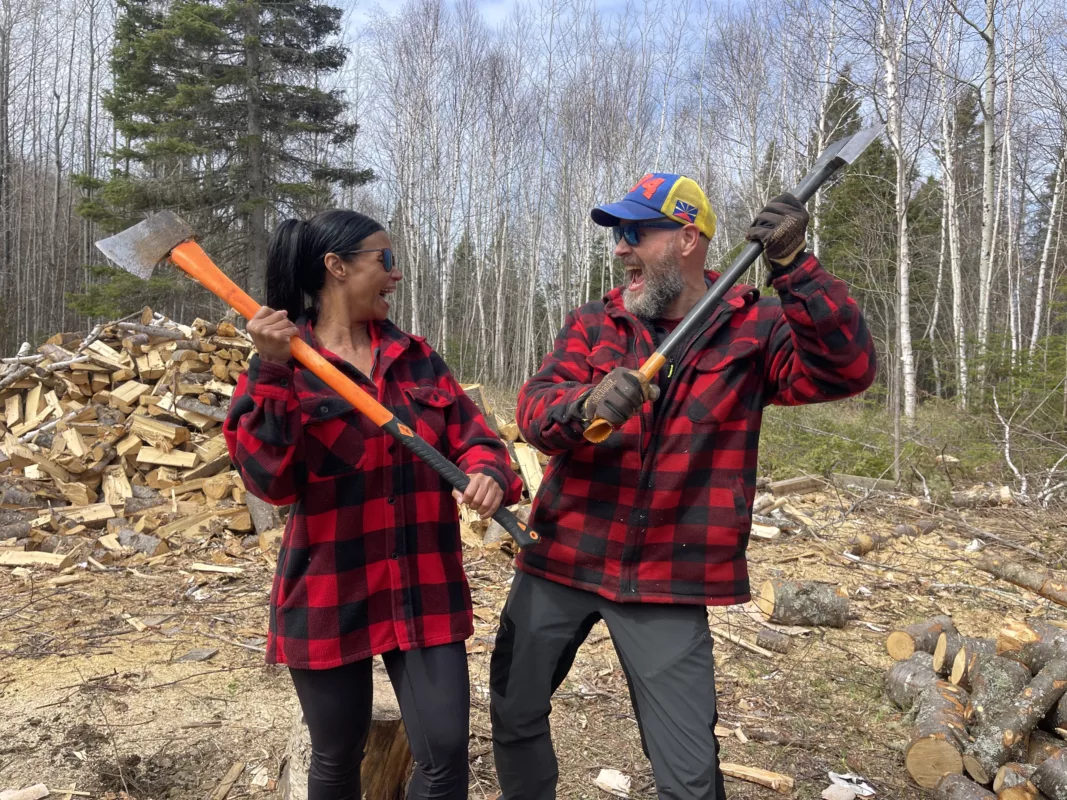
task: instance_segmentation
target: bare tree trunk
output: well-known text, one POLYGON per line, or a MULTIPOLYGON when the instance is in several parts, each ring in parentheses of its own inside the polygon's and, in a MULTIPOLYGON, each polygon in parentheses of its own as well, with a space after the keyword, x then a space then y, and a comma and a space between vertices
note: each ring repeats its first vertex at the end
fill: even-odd
POLYGON ((1049 268, 1049 258, 1062 191, 1062 183, 1067 147, 1061 146, 1060 157, 1055 167, 1053 185, 1053 191, 1048 219, 1047 228, 1040 261, 1036 288, 1035 307, 1029 347, 1029 355, 1032 360, 1040 337, 1040 326, 1042 313, 1044 308, 1046 276, 1049 268))

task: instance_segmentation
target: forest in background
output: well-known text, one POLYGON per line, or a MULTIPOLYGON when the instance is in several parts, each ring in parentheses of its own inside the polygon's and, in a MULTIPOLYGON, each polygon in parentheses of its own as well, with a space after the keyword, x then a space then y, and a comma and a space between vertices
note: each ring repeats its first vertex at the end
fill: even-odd
MULTIPOLYGON (((429 338, 463 380, 514 388, 536 368, 570 308, 601 295, 620 278, 608 232, 589 223, 591 206, 617 197, 649 170, 689 174, 703 186, 720 220, 710 266, 723 266, 739 248, 747 223, 766 200, 795 183, 826 144, 867 124, 886 122, 884 136, 812 201, 811 245, 830 270, 850 282, 878 342, 881 373, 868 397, 908 428, 928 401, 992 415, 1008 440, 1012 425, 1032 428, 1057 459, 1067 406, 1067 245, 1063 245, 1067 62, 1067 8, 1057 0, 751 0, 735 3, 701 0, 603 7, 590 0, 520 0, 505 21, 490 25, 474 0, 413 0, 355 23, 352 10, 312 0, 0 0, 0 343, 3 353, 149 305, 182 321, 223 312, 217 300, 166 270, 145 284, 109 269, 92 243, 158 209, 172 208, 193 225, 209 253, 257 297, 262 297, 266 239, 277 220, 333 206, 361 209, 387 223, 404 277, 394 318, 401 327, 429 338)), ((748 278, 762 284, 762 266, 748 278)))

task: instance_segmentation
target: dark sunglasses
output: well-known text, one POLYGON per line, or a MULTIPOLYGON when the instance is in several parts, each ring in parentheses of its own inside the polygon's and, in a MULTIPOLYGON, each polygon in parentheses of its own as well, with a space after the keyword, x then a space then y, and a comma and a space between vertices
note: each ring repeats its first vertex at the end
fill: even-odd
POLYGON ((391 248, 372 248, 368 249, 360 249, 336 254, 345 257, 363 253, 376 252, 381 252, 383 257, 383 265, 385 272, 390 273, 394 267, 394 261, 391 248))
POLYGON ((629 222, 613 226, 614 243, 618 244, 623 238, 632 247, 639 244, 641 238, 640 229, 677 229, 683 227, 682 223, 665 219, 658 221, 647 221, 629 222))

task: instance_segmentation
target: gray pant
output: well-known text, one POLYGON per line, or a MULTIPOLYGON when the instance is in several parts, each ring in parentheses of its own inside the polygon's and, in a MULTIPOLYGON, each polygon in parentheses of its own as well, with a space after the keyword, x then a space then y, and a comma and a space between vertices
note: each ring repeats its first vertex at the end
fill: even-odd
POLYGON ((651 763, 660 800, 726 800, 714 731, 716 715, 712 646, 705 607, 692 605, 622 604, 517 571, 504 609, 491 661, 491 717, 496 769, 504 800, 555 800, 559 770, 550 735, 551 695, 565 679, 579 647, 597 620, 604 619, 626 676, 644 751, 651 763))

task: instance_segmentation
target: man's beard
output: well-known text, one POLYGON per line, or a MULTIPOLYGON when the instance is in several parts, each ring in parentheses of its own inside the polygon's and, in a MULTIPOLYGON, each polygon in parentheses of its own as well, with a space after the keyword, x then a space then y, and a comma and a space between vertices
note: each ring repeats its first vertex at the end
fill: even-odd
POLYGON ((670 305, 686 288, 672 247, 663 257, 656 262, 645 265, 643 272, 644 283, 640 291, 632 294, 628 288, 623 289, 623 303, 626 310, 635 316, 646 319, 656 319, 662 317, 670 305))

